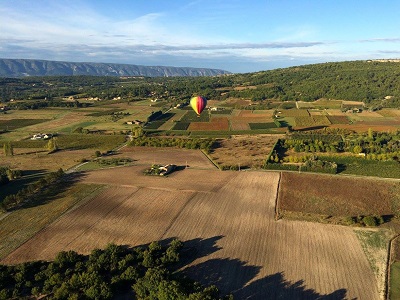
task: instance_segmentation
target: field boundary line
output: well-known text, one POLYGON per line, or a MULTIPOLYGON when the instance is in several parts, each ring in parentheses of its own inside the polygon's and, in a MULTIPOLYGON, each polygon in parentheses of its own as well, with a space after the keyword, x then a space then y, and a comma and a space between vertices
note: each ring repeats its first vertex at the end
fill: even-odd
POLYGON ((221 170, 221 169, 212 159, 208 154, 206 154, 204 150, 201 150, 201 151, 212 164, 219 170, 221 170))
POLYGON ((390 240, 388 248, 388 256, 386 269, 385 284, 385 294, 384 299, 390 300, 390 288, 391 270, 391 264, 393 261, 393 252, 394 244, 399 237, 400 239, 400 234, 397 234, 390 240))
POLYGON ((31 240, 42 232, 43 232, 54 223, 61 219, 62 217, 71 211, 73 211, 84 205, 91 200, 96 196, 99 191, 100 193, 103 188, 104 190, 105 185, 100 184, 92 193, 86 196, 79 200, 73 205, 65 210, 54 219, 48 223, 46 224, 40 229, 30 236, 22 243, 13 250, 7 254, 3 257, 0 257, 0 262, 7 258, 9 256, 18 249, 29 242, 31 240))
POLYGON ((197 192, 194 193, 188 198, 186 202, 172 219, 170 223, 166 228, 161 236, 159 240, 163 240, 170 229, 176 221, 183 211, 187 206, 192 199, 197 195, 197 192))
MULTIPOLYGON (((132 197, 131 196, 138 192, 140 189, 141 188, 136 188, 135 191, 132 192, 128 195, 122 200, 117 204, 103 216, 98 218, 97 218, 96 222, 92 222, 94 223, 88 227, 81 232, 81 233, 77 235, 67 243, 65 245, 66 248, 79 238, 84 235, 98 224, 101 220, 105 218, 109 215, 116 209, 126 202, 128 200, 132 197)), ((90 202, 90 200, 85 203, 86 204, 90 202)), ((105 192, 106 192, 110 189, 106 189, 105 192)))
POLYGON ((275 221, 279 220, 279 199, 280 183, 282 175, 282 172, 279 172, 278 184, 277 185, 275 201, 275 221))

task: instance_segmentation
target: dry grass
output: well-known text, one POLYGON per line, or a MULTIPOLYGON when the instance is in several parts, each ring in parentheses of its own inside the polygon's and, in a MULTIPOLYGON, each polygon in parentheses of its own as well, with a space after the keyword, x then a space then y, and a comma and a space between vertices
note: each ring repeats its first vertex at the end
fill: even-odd
POLYGON ((268 155, 276 141, 276 140, 282 136, 274 135, 244 135, 240 136, 234 136, 228 139, 220 140, 220 146, 214 149, 210 155, 211 158, 221 166, 229 166, 233 165, 237 167, 239 163, 242 168, 259 168, 263 166, 268 155))
POLYGON ((142 165, 147 167, 152 164, 166 164, 171 163, 180 166, 185 166, 187 165, 191 168, 211 169, 215 169, 215 167, 201 151, 197 150, 166 148, 138 147, 125 147, 119 151, 121 154, 115 157, 128 157, 135 160, 135 164, 142 165))
POLYGON ((234 130, 250 130, 250 128, 247 120, 236 120, 231 119, 230 123, 231 125, 231 129, 234 130))
POLYGON ((58 151, 49 155, 43 148, 14 148, 14 156, 4 156, 4 152, 0 152, 0 166, 8 166, 14 169, 36 171, 34 170, 49 171, 55 171, 61 168, 65 170, 72 167, 80 162, 84 158, 90 159, 94 154, 94 150, 92 149, 64 151, 58 151))

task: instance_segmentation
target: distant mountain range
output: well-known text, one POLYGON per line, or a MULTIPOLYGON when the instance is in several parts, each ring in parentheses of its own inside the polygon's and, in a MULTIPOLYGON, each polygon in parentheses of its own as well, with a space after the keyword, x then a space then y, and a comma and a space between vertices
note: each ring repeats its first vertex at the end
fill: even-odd
POLYGON ((0 59, 0 77, 15 77, 38 76, 78 75, 109 76, 134 76, 157 77, 188 76, 212 76, 226 74, 231 72, 217 69, 182 67, 154 66, 148 66, 125 64, 101 63, 69 62, 23 59, 0 59))

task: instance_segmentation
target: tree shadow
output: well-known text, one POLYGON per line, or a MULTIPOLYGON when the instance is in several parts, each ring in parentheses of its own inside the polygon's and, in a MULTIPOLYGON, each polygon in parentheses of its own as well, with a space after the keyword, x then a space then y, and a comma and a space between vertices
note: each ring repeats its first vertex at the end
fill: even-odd
POLYGON ((30 208, 40 206, 48 203, 59 198, 59 195, 64 192, 69 188, 80 181, 85 174, 81 172, 75 172, 68 174, 64 174, 63 179, 55 183, 50 186, 44 186, 42 191, 32 197, 29 201, 25 202, 22 206, 16 209, 26 208, 30 208))
MULTIPOLYGON (((257 276, 261 269, 261 267, 257 266, 248 265, 244 262, 238 259, 223 258, 225 259, 211 259, 199 264, 187 267, 182 272, 188 277, 206 286, 213 285, 217 286, 222 294, 231 294, 234 290, 243 288, 247 283, 257 276)), ((240 297, 233 297, 236 299, 243 299, 240 297)))
POLYGON ((239 289, 233 291, 233 295, 235 299, 246 299, 250 300, 263 299, 273 299, 298 300, 302 299, 307 300, 342 300, 347 299, 347 289, 339 289, 329 294, 324 295, 318 293, 312 289, 307 289, 302 279, 293 283, 285 279, 283 271, 265 277, 255 281, 239 289))
POLYGON ((320 126, 313 126, 298 128, 297 127, 294 131, 300 132, 305 131, 319 130, 327 128, 329 126, 322 125, 318 125, 320 126))
MULTIPOLYGON (((280 299, 331 300, 342 300, 346 299, 347 289, 339 289, 329 294, 321 294, 312 289, 307 288, 303 280, 292 282, 285 279, 283 272, 272 274, 260 279, 254 280, 262 269, 262 266, 251 265, 244 261, 238 259, 226 258, 212 258, 197 264, 191 265, 196 259, 204 258, 222 249, 217 243, 224 236, 216 236, 205 239, 198 238, 184 242, 184 247, 180 253, 181 258, 175 270, 181 270, 184 275, 191 279, 199 282, 205 286, 216 285, 221 292, 221 295, 233 294, 234 299, 250 299, 254 300, 275 299, 280 299)), ((172 239, 165 239, 163 243, 168 244, 172 239)))
MULTIPOLYGON (((183 241, 183 248, 179 252, 180 259, 178 263, 174 265, 174 270, 180 269, 192 263, 197 259, 207 256, 218 251, 222 248, 217 245, 217 241, 223 238, 224 236, 221 235, 208 238, 197 238, 189 240, 183 241)), ((179 239, 176 237, 171 237, 158 241, 162 247, 168 247, 172 240, 179 239)), ((140 247, 147 248, 149 245, 149 243, 136 246, 134 247, 140 247)))
POLYGON ((191 263, 198 258, 205 257, 222 249, 221 247, 217 245, 217 242, 225 236, 219 235, 214 237, 206 238, 197 238, 190 240, 184 241, 184 246, 181 252, 181 258, 179 264, 179 268, 187 265, 191 263))
POLYGON ((346 165, 341 163, 338 163, 337 166, 337 171, 336 173, 338 174, 346 170, 346 165))
POLYGON ((22 170, 23 177, 24 176, 33 176, 35 175, 40 176, 49 171, 45 169, 36 169, 34 170, 22 170))

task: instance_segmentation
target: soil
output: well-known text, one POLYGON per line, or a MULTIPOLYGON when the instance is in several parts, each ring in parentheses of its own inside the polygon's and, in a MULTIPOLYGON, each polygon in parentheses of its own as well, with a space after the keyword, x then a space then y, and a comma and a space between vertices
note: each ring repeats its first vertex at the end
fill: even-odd
POLYGON ((240 168, 251 168, 260 169, 265 163, 265 161, 278 138, 283 137, 280 135, 242 135, 238 136, 233 136, 228 139, 222 139, 219 141, 220 145, 213 150, 210 156, 213 160, 221 166, 237 166, 240 164, 240 168))
MULTIPOLYGON (((146 244, 154 240, 167 240, 176 237, 185 242, 186 249, 196 256, 183 268, 187 274, 205 284, 216 284, 223 293, 232 292, 236 299, 319 299, 323 298, 342 299, 379 299, 378 286, 372 270, 360 244, 352 228, 297 221, 275 220, 275 205, 280 174, 273 172, 222 172, 217 170, 190 168, 175 172, 167 177, 144 176, 142 165, 93 171, 83 175, 82 183, 108 184, 101 193, 75 210, 71 210, 57 220, 4 259, 2 263, 11 264, 36 259, 53 259, 58 251, 71 249, 86 254, 96 247, 102 247, 111 242, 133 246, 146 244)), ((171 160, 179 160, 170 153, 171 160)))

